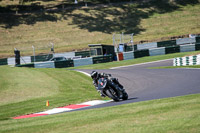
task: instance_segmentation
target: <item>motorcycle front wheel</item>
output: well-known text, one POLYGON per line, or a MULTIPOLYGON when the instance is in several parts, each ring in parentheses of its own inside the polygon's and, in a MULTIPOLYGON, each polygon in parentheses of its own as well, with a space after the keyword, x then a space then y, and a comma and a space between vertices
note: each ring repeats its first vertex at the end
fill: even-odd
POLYGON ((126 100, 128 99, 128 95, 127 92, 124 91, 123 94, 123 98, 121 99, 126 100))
POLYGON ((106 89, 106 92, 107 96, 117 102, 118 101, 120 100, 116 94, 116 91, 114 95, 114 90, 112 90, 112 91, 108 89, 107 91, 106 89))

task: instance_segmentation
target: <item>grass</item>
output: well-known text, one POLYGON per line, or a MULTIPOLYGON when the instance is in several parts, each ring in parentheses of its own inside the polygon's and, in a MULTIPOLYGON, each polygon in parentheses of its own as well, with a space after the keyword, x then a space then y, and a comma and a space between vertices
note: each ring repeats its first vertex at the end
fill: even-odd
POLYGON ((21 50, 21 55, 32 55, 32 45, 34 45, 36 50, 36 54, 49 52, 51 47, 50 42, 55 43, 55 52, 62 52, 87 49, 89 44, 94 44, 103 43, 112 45, 112 37, 113 33, 134 33, 134 42, 145 41, 154 41, 170 39, 170 37, 175 36, 187 35, 192 33, 198 35, 200 27, 199 23, 200 17, 200 4, 193 4, 189 3, 185 5, 175 4, 177 5, 171 5, 164 3, 159 3, 141 4, 137 4, 114 5, 103 8, 101 7, 90 8, 68 9, 56 12, 34 12, 30 14, 7 14, 9 15, 1 14, 0 17, 1 22, 0 25, 0 57, 8 57, 14 55, 14 48, 21 50), (158 6, 163 5, 163 8, 158 6))
MULTIPOLYGON (((95 99, 101 99, 99 95, 95 90, 92 84, 92 80, 83 74, 71 70, 61 69, 55 69, 17 68, 13 68, 6 66, 0 66, 0 100, 0 132, 54 132, 134 132, 198 132, 200 129, 200 123, 199 118, 200 114, 199 109, 200 101, 199 94, 163 99, 134 103, 111 107, 83 111, 71 112, 59 114, 40 117, 16 120, 11 119, 11 117, 32 113, 34 113, 65 105, 79 103, 95 99), (47 99, 50 103, 50 107, 45 106, 47 99)), ((161 56, 146 57, 138 59, 118 62, 98 64, 88 68, 99 68, 103 66, 107 68, 124 64, 124 65, 156 60, 156 58, 161 59, 171 58, 177 56, 189 55, 198 53, 199 51, 191 52, 172 54, 161 56)))
POLYGON ((40 133, 45 132, 56 132, 60 133, 65 132, 95 133, 106 132, 116 132, 131 133, 129 132, 144 133, 148 132, 151 133, 159 132, 188 133, 186 132, 198 133, 200 130, 200 114, 199 110, 200 106, 200 94, 196 94, 194 95, 190 95, 178 97, 162 99, 155 100, 142 102, 134 103, 111 107, 102 108, 98 109, 94 109, 83 111, 72 112, 40 117, 24 119, 16 120, 8 120, 0 121, 0 132, 4 133, 15 132, 23 133, 24 132, 30 132, 28 133, 36 132, 40 133))
POLYGON ((4 119, 8 119, 11 117, 24 114, 32 113, 44 110, 55 107, 63 106, 71 104, 78 103, 95 99, 101 99, 92 84, 92 80, 88 77, 80 73, 73 71, 62 69, 40 69, 18 68, 12 68, 8 66, 1 66, 0 69, 0 100, 0 120, 4 119), (47 99, 50 103, 50 107, 45 107, 47 99))

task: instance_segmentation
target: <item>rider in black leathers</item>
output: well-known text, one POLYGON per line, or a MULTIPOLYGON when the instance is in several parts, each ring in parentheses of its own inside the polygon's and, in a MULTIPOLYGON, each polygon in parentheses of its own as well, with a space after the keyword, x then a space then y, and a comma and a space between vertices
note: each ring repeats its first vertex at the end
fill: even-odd
POLYGON ((114 82, 119 85, 119 87, 123 89, 123 87, 118 81, 116 78, 113 78, 111 76, 111 74, 101 73, 95 72, 97 71, 92 71, 91 76, 91 77, 93 80, 93 84, 98 92, 100 92, 100 96, 105 97, 105 96, 102 91, 98 89, 98 80, 101 78, 108 78, 108 77, 112 78, 112 79, 113 81, 114 82))

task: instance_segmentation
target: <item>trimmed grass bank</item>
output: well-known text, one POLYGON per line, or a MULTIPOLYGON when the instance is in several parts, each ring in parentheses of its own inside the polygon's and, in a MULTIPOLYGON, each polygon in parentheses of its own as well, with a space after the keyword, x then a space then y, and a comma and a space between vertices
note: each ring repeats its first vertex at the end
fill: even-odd
POLYGON ((78 72, 68 70, 60 69, 42 69, 20 68, 12 68, 8 66, 1 66, 0 69, 0 111, 0 120, 10 119, 10 117, 27 114, 34 113, 44 110, 50 109, 56 107, 65 106, 71 104, 79 103, 84 102, 95 99, 101 99, 96 91, 93 86, 91 78, 82 74, 78 72), (50 106, 46 108, 46 101, 49 100, 50 106))
POLYGON ((70 132, 90 133, 115 132, 131 133, 129 132, 144 133, 148 132, 150 133, 161 132, 186 133, 190 132, 194 133, 198 133, 200 130, 200 114, 199 110, 200 106, 200 94, 186 96, 155 100, 128 104, 112 107, 82 111, 73 112, 41 117, 27 119, 15 120, 10 120, 0 121, 0 132, 7 132, 5 133, 14 132, 24 133, 27 132, 32 133, 39 132, 37 133, 47 132, 51 133, 55 132, 59 133, 70 132))
POLYGON ((145 41, 168 40, 174 36, 179 36, 191 34, 198 34, 200 27, 198 22, 200 21, 200 3, 192 4, 189 2, 185 5, 175 4, 177 5, 170 4, 166 2, 156 1, 156 2, 132 4, 115 5, 106 7, 72 9, 74 10, 68 9, 58 12, 40 12, 28 14, 21 14, 17 15, 13 14, 6 15, 4 14, 0 14, 1 23, 0 24, 0 57, 8 57, 14 55, 13 51, 15 47, 21 50, 21 55, 32 55, 33 53, 32 45, 34 45, 36 54, 43 53, 49 53, 51 47, 50 42, 55 43, 55 51, 56 53, 88 48, 88 44, 100 44, 98 43, 112 44, 112 37, 114 33, 119 33, 123 32, 129 34, 134 33, 134 42, 145 41))

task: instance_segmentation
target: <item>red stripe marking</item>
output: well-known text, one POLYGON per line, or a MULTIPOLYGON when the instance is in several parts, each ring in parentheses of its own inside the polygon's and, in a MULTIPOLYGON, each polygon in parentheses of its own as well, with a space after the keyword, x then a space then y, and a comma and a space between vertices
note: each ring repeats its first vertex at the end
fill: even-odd
POLYGON ((69 106, 59 107, 60 108, 64 108, 77 109, 90 106, 91 105, 67 105, 69 106))
POLYGON ((35 117, 47 115, 49 114, 29 114, 27 115, 20 116, 16 117, 13 117, 13 119, 21 119, 26 118, 35 117))

